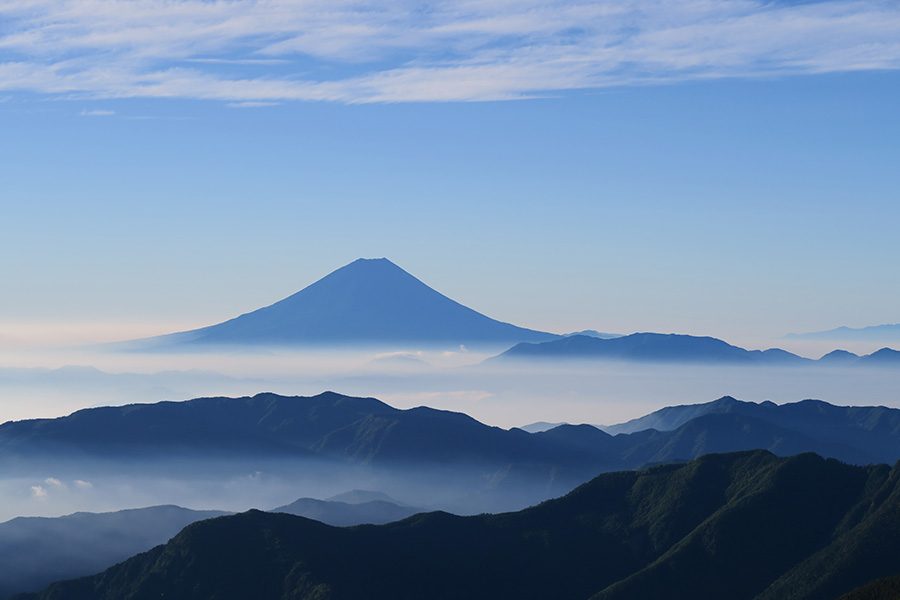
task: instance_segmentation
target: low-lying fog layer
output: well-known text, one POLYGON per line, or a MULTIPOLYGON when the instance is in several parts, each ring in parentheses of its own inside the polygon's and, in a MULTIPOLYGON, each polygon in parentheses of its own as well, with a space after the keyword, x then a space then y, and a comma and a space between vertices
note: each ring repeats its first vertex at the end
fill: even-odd
POLYGON ((202 510, 244 511, 253 508, 268 510, 304 498, 325 499, 355 489, 380 491, 406 505, 429 510, 445 510, 459 514, 516 510, 567 492, 571 487, 548 487, 546 482, 522 478, 499 487, 484 486, 484 471, 475 466, 462 464, 376 467, 317 459, 281 459, 249 458, 245 461, 180 458, 176 460, 123 461, 91 460, 73 462, 37 460, 20 463, 0 476, 0 522, 19 516, 57 516, 78 511, 100 512, 167 504, 202 510))
MULTIPOLYGON (((299 352, 265 351, 251 353, 159 354, 119 354, 94 351, 23 351, 0 356, 0 421, 64 415, 86 407, 223 395, 252 395, 265 390, 287 395, 313 395, 328 389, 351 395, 376 397, 400 409, 423 405, 466 413, 486 423, 508 428, 538 421, 607 424, 625 421, 668 405, 707 402, 727 394, 750 401, 771 400, 780 403, 815 397, 835 404, 900 406, 900 368, 705 366, 599 362, 535 364, 483 363, 492 355, 458 349, 442 352, 299 352)), ((130 476, 78 468, 55 469, 44 464, 32 471, 0 474, 1 520, 20 515, 59 515, 78 510, 108 510, 168 503, 202 509, 243 510, 253 507, 270 508, 304 496, 323 498, 353 488, 377 488, 414 505, 463 511, 475 507, 455 496, 452 489, 429 496, 429 490, 407 485, 411 478, 343 472, 321 477, 302 470, 287 474, 276 470, 232 469, 226 474, 205 474, 203 465, 184 478, 149 471, 130 476)), ((511 498, 510 508, 521 499, 511 498)))
POLYGON ((400 409, 422 405, 463 412, 492 425, 511 427, 537 421, 609 424, 624 421, 667 405, 706 402, 727 394, 750 401, 770 400, 780 403, 815 397, 835 404, 900 406, 900 368, 827 367, 814 365, 798 367, 714 366, 613 362, 520 364, 481 362, 491 355, 460 350, 441 352, 294 352, 262 351, 251 354, 119 354, 92 352, 19 353, 0 357, 0 421, 65 415, 80 408, 220 395, 250 395, 266 390, 288 395, 312 395, 328 389, 349 395, 374 396, 400 409))

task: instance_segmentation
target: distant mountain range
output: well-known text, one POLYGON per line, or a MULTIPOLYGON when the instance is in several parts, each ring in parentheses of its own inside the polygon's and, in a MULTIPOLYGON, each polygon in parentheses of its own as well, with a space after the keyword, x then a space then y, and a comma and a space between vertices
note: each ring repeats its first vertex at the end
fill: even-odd
POLYGON ((332 500, 321 500, 309 498, 301 498, 289 504, 272 509, 272 512, 285 513, 308 518, 335 526, 349 526, 363 524, 382 524, 400 520, 423 511, 417 508, 405 506, 387 500, 371 500, 354 503, 332 500))
POLYGON ((900 341, 900 323, 896 324, 887 324, 856 328, 852 328, 844 326, 829 330, 813 332, 788 334, 785 338, 794 339, 823 340, 836 341, 900 341))
POLYGON ((358 489, 354 489, 327 498, 328 501, 339 502, 350 504, 359 504, 376 501, 381 501, 403 506, 404 504, 390 496, 380 491, 358 489))
POLYGON ((522 342, 490 360, 596 360, 723 365, 770 365, 783 366, 828 365, 887 366, 900 365, 900 352, 887 348, 866 356, 859 356, 843 350, 837 350, 817 360, 808 359, 778 348, 763 350, 748 350, 715 338, 677 334, 635 333, 614 338, 601 338, 590 336, 574 335, 544 342, 522 342))
POLYGON ((196 521, 227 514, 221 511, 196 511, 174 506, 158 506, 145 508, 105 513, 78 513, 58 518, 20 517, 0 524, 0 599, 4 599, 14 593, 40 590, 54 581, 87 575, 101 571, 139 552, 145 551, 167 541, 187 525, 196 521))
MULTIPOLYGON (((181 600, 354 599, 495 598, 626 600, 638 598, 764 600, 809 600, 833 598, 880 579, 900 574, 900 466, 853 466, 807 454, 781 459, 761 450, 743 453, 706 456, 686 464, 601 475, 563 497, 514 513, 460 517, 441 512, 422 514, 389 525, 335 528, 300 517, 255 511, 194 523, 165 545, 136 556, 95 576, 57 584, 25 600, 105 600, 115 598, 177 598, 181 600)), ((874 584, 890 590, 890 579, 874 584)))
MULTIPOLYGON (((221 323, 197 329, 111 345, 114 349, 135 351, 280 347, 396 347, 411 344, 421 347, 450 347, 463 346, 492 348, 511 347, 500 356, 506 358, 545 358, 554 357, 640 361, 786 365, 816 362, 780 349, 746 350, 715 338, 673 334, 637 333, 626 335, 587 330, 562 335, 524 328, 490 318, 439 293, 387 259, 357 259, 285 299, 221 323)), ((900 339, 899 324, 854 330, 842 328, 828 332, 787 336, 841 339, 900 339)), ((825 360, 822 364, 854 363, 859 364, 900 364, 900 352, 896 358, 885 349, 874 355, 858 357, 840 355, 842 360, 825 360)), ((417 358, 392 358, 393 363, 416 364, 417 358)))
POLYGON ((556 339, 557 335, 519 327, 487 317, 437 292, 386 258, 356 260, 281 301, 212 326, 118 345, 122 349, 143 350, 176 347, 242 346, 375 345, 414 343, 422 345, 507 345, 518 342, 556 339))
POLYGON ((518 500, 511 505, 489 504, 490 496, 481 497, 469 510, 486 510, 521 505, 564 492, 600 472, 692 459, 703 454, 761 448, 783 456, 809 451, 855 464, 892 463, 900 458, 900 409, 877 407, 837 407, 814 399, 782 406, 741 402, 727 397, 708 404, 664 409, 634 422, 609 428, 615 436, 589 425, 563 425, 537 433, 486 426, 464 414, 425 408, 398 410, 372 398, 355 398, 329 392, 312 397, 290 397, 268 394, 239 398, 206 398, 189 401, 88 409, 61 418, 12 422, 0 425, 0 465, 11 470, 26 461, 45 460, 60 469, 68 459, 78 463, 101 458, 106 468, 128 469, 139 460, 143 468, 155 461, 171 470, 174 465, 214 458, 247 463, 325 461, 334 472, 353 467, 401 473, 414 469, 413 481, 434 476, 434 484, 454 476, 454 487, 480 494, 516 491, 518 500))
POLYGON ((549 423, 551 422, 538 421, 518 428, 531 433, 537 433, 549 430, 563 425, 567 425, 569 423, 561 422, 549 423))
POLYGON ((563 334, 563 337, 582 336, 593 337, 603 339, 610 339, 624 336, 623 335, 614 333, 602 332, 593 329, 584 330, 563 334))

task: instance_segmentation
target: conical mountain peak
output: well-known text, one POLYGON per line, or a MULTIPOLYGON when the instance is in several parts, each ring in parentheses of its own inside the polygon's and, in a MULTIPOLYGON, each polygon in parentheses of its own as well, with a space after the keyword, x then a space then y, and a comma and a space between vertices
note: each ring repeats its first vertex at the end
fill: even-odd
POLYGON ((360 258, 338 269, 296 293, 271 305, 213 326, 154 339, 154 344, 225 345, 233 346, 266 344, 288 346, 319 345, 394 345, 404 343, 424 345, 505 345, 525 341, 544 341, 557 337, 552 334, 522 328, 487 317, 441 294, 386 258, 360 258))

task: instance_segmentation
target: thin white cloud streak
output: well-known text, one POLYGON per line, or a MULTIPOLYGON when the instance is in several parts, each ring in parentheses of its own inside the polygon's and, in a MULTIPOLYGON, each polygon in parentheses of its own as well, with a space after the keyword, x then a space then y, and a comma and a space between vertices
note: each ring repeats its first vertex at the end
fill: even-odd
POLYGON ((84 99, 179 98, 244 103, 299 101, 402 102, 505 100, 583 89, 714 78, 804 74, 900 68, 900 3, 877 0, 836 0, 797 4, 756 0, 628 0, 567 1, 504 0, 371 3, 361 0, 160 1, 156 0, 19 0, 0 5, 0 90, 84 99))

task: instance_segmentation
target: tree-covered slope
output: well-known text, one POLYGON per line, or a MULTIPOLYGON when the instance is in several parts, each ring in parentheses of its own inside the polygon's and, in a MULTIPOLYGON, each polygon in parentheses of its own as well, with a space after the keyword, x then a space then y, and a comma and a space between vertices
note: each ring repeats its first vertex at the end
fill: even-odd
POLYGON ((854 590, 840 597, 840 600, 897 600, 900 596, 900 576, 894 576, 880 579, 869 583, 854 590))
POLYGON ((797 578, 788 592, 778 592, 775 584, 808 561, 831 551, 854 528, 858 542, 835 555, 834 572, 848 572, 828 588, 834 596, 850 591, 865 581, 900 572, 889 559, 869 565, 868 548, 889 548, 898 541, 898 470, 883 466, 857 467, 807 454, 785 459, 755 451, 703 457, 690 463, 602 475, 561 498, 516 513, 459 517, 443 513, 421 514, 390 525, 335 528, 299 517, 254 511, 190 525, 166 545, 137 556, 94 577, 54 585, 31 599, 46 600, 237 599, 242 598, 305 600, 375 598, 558 598, 562 599, 691 598, 817 598, 816 583, 797 578))

